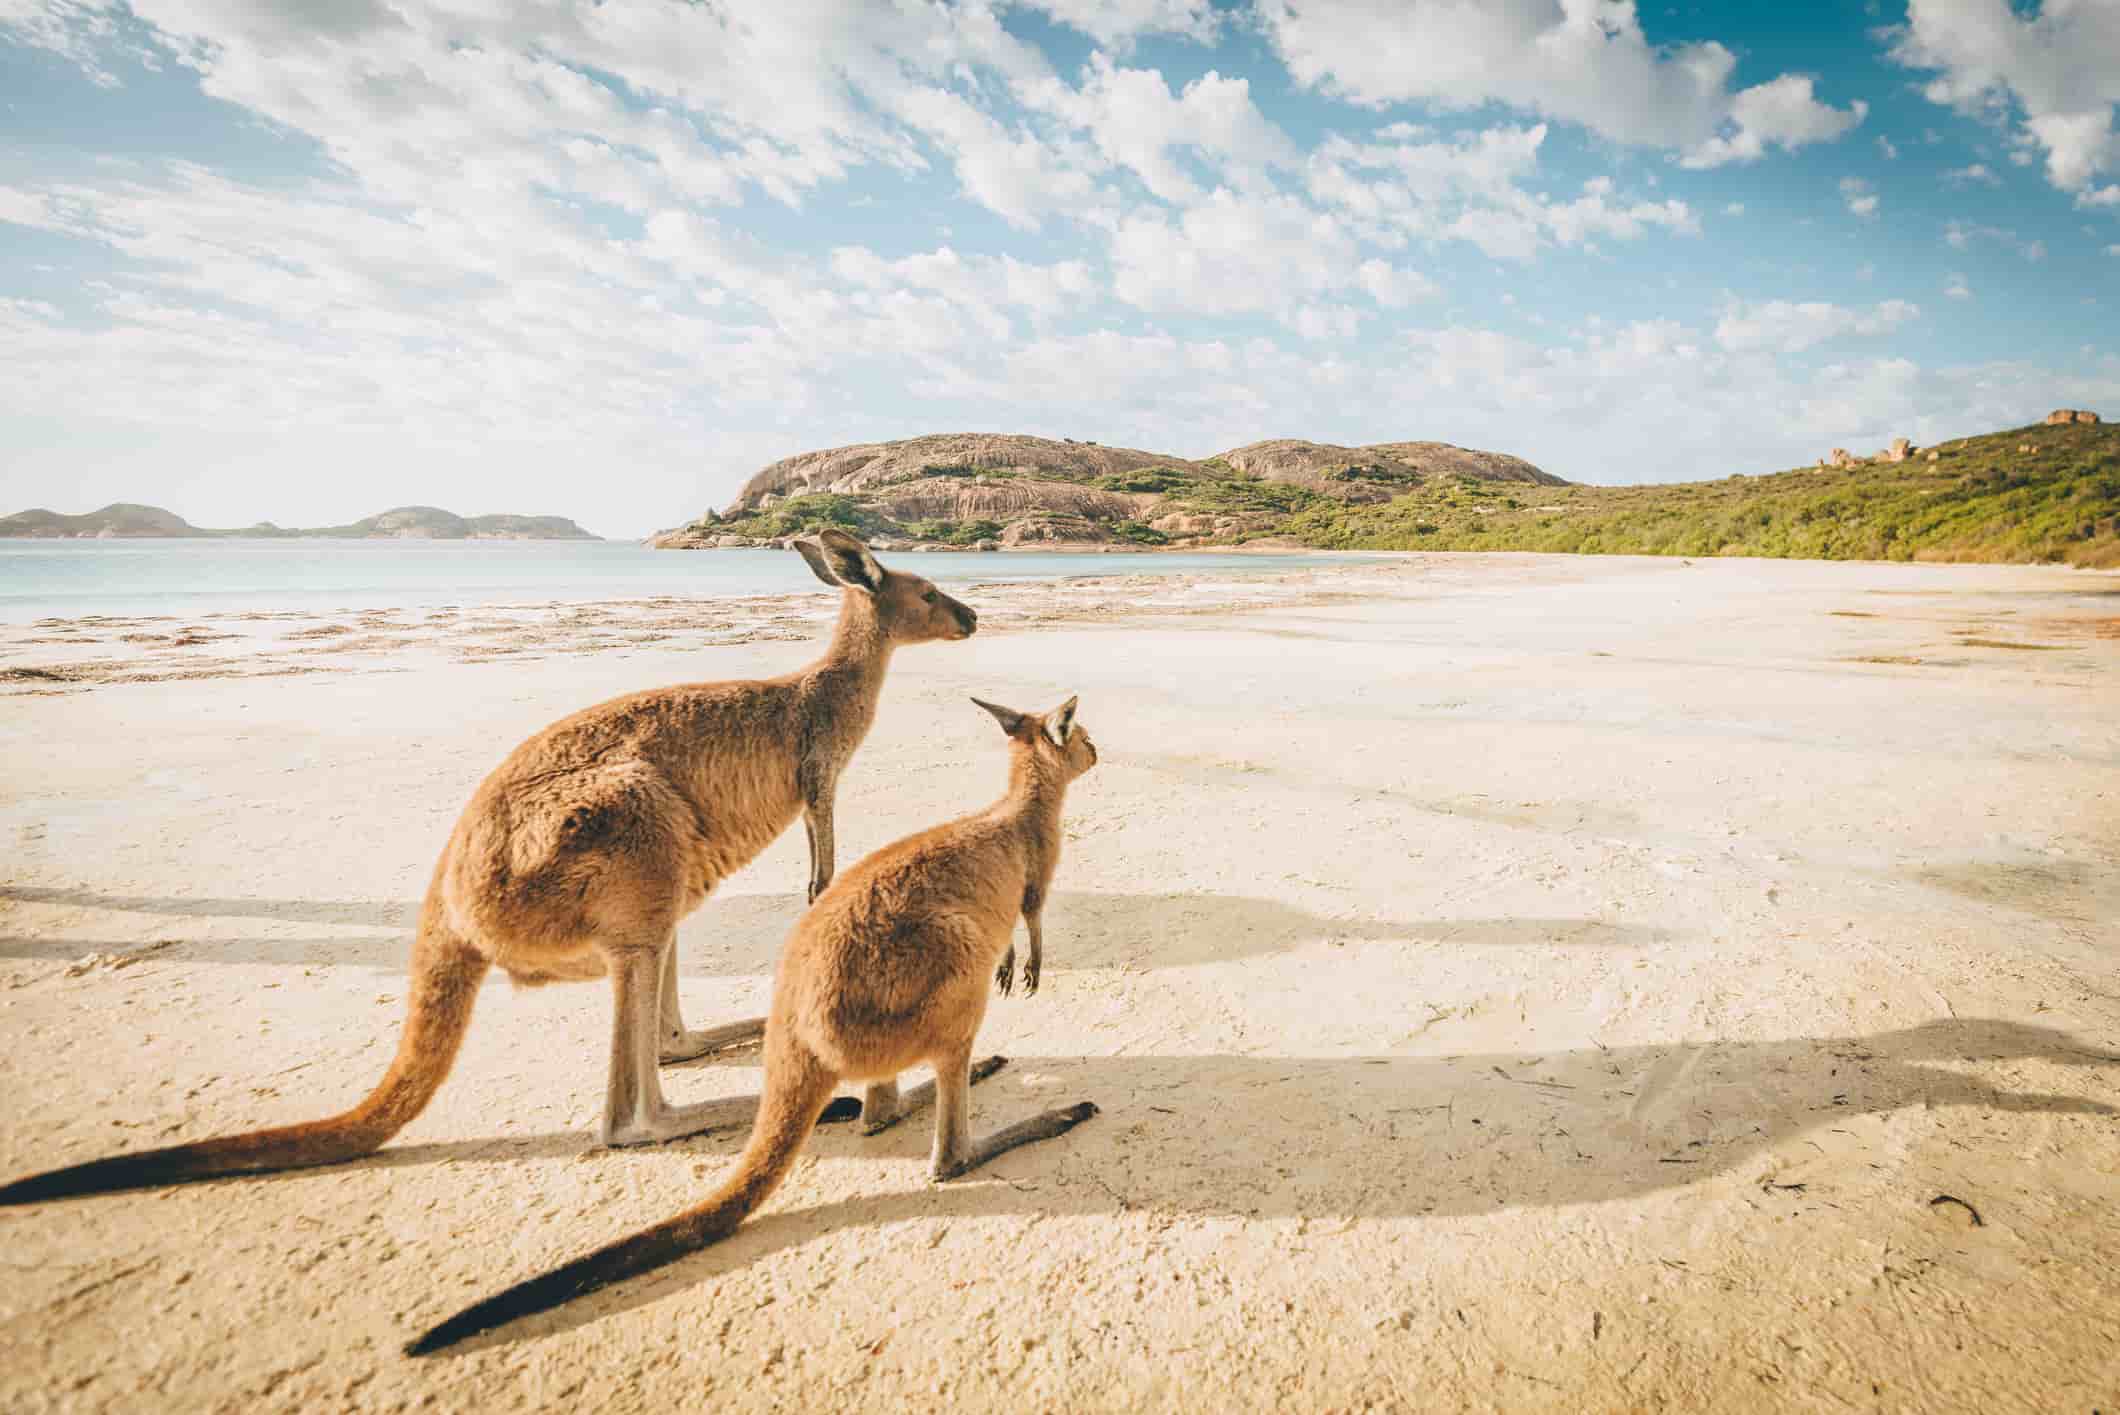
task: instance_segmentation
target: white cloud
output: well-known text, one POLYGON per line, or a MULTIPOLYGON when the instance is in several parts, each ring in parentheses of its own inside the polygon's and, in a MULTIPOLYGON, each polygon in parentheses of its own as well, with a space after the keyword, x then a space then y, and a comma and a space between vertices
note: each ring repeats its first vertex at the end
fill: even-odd
POLYGON ((1962 300, 1971 298, 1972 292, 1963 273, 1953 272, 1946 277, 1944 293, 1949 298, 1962 300))
POLYGON ((1539 200, 1533 213, 1559 244, 1574 245, 1599 236, 1622 240, 1633 240, 1654 226, 1681 234, 1699 234, 1698 221, 1683 201, 1639 202, 1610 201, 1615 186, 1609 178, 1599 177, 1585 183, 1581 195, 1569 202, 1539 200))
MULTIPOLYGON (((872 161, 915 172, 929 165, 928 144, 939 147, 970 195, 1020 225, 1086 195, 1088 185, 1067 153, 997 120, 958 88, 981 72, 1008 83, 1036 81, 1049 71, 1040 53, 1013 39, 984 7, 877 7, 860 0, 822 0, 801 10, 733 11, 721 4, 461 5, 438 0, 296 8, 270 0, 134 0, 119 40, 153 41, 197 71, 203 91, 313 137, 372 192, 418 204, 469 191, 574 193, 636 213, 685 202, 734 203, 752 189, 788 204, 872 161)), ((87 46, 95 37, 77 25, 68 30, 87 46)), ((69 12, 89 5, 57 0, 69 12)))
POLYGON ((1399 0, 1350 0, 1328 5, 1261 0, 1258 11, 1269 38, 1296 80, 1368 105, 1415 100, 1465 110, 1495 101, 1581 125, 1621 143, 1682 150, 1686 165, 1704 167, 1759 158, 1770 145, 1788 149, 1839 137, 1861 121, 1867 110, 1859 101, 1843 111, 1818 102, 1809 76, 1787 74, 1734 93, 1727 86, 1737 58, 1714 40, 1660 48, 1646 42, 1633 0, 1456 0, 1410 7, 1399 0))
POLYGON ((1955 186, 1967 186, 1977 184, 1997 187, 2000 183, 1999 177, 1984 164, 1976 163, 1963 168, 1946 170, 1942 175, 1946 182, 1955 186))
MULTIPOLYGON (((1056 316, 1095 297, 1098 282, 1085 262, 1066 261, 1043 265, 1021 262, 1013 256, 965 256, 948 247, 889 261, 864 246, 844 246, 831 252, 832 273, 862 291, 889 297, 908 290, 935 293, 990 323, 994 312, 1018 307, 1042 319, 1056 316)), ((1009 328, 1005 319, 998 325, 998 337, 1005 337, 1009 328)))
POLYGON ((1886 135, 1879 134, 1875 141, 1882 156, 1887 160, 1896 160, 1899 155, 1899 150, 1886 135))
POLYGON ((1113 290, 1120 299, 1143 310, 1221 315, 1264 314, 1290 319, 1297 308, 1318 296, 1352 288, 1360 278, 1356 242, 1342 222, 1290 196, 1248 197, 1222 187, 1173 218, 1145 208, 1122 220, 1112 234, 1113 290))
POLYGON ((1092 57, 1079 90, 1053 78, 1024 85, 1019 91, 1026 103, 1087 132, 1106 161, 1132 171, 1156 197, 1175 204, 1197 199, 1201 190, 1177 159, 1184 153, 1210 165, 1239 185, 1262 187, 1266 166, 1294 167, 1301 157, 1288 135, 1263 117, 1251 100, 1248 81, 1209 72, 1173 95, 1159 71, 1117 67, 1101 53, 1092 57))
POLYGON ((1092 198, 1096 186, 1082 159, 1069 157, 1035 133, 1021 126, 1012 129, 958 94, 941 88, 920 86, 899 91, 892 100, 894 112, 949 151, 964 193, 1017 227, 1034 228, 1050 213, 1077 208, 1092 198))
POLYGON ((1735 217, 1741 216, 1745 213, 1746 205, 1742 202, 1729 202, 1723 208, 1723 215, 1735 217))
POLYGON ((1749 303, 1736 300, 1726 307, 1714 330, 1716 344, 1732 352, 1764 350, 1787 354, 1798 353, 1835 338, 1851 335, 1872 336, 1889 333, 1920 315, 1919 307, 1901 300, 1886 301, 1867 310, 1853 309, 1826 302, 1769 301, 1749 303))
POLYGON ((1208 0, 1019 0, 1025 8, 1036 10, 1089 35, 1103 45, 1122 45, 1138 37, 1151 34, 1177 34, 1205 42, 1213 39, 1222 18, 1208 0))
POLYGON ((1547 129, 1544 123, 1527 128, 1501 127, 1432 142, 1416 131, 1397 124, 1375 135, 1387 140, 1362 144, 1335 135, 1319 145, 1309 159, 1307 178, 1312 196, 1342 214, 1364 239, 1388 245, 1407 240, 1465 240, 1496 259, 1529 260, 1546 244, 1578 245, 1601 236, 1630 241, 1657 227, 1684 236, 1699 234, 1698 218, 1684 201, 1645 202, 1616 199, 1613 181, 1600 177, 1586 182, 1576 197, 1564 200, 1526 191, 1519 184, 1534 172, 1547 129))
POLYGON ((1848 210, 1857 217, 1865 219, 1874 218, 1878 213, 1880 200, 1874 193, 1870 183, 1865 179, 1850 176, 1842 178, 1838 185, 1848 210))
POLYGON ((2106 0, 2048 0, 2034 12, 2014 8, 2009 0, 1911 0, 1906 25, 1897 34, 1889 56, 1899 64, 1938 73, 1922 90, 1931 101, 2015 127, 2015 139, 2043 152, 2048 179, 2056 187, 2081 194, 2091 193, 2093 177, 2120 166, 2120 135, 2113 130, 2114 106, 2120 103, 2120 8, 2106 0))
POLYGON ((1435 297, 1441 293, 1435 282, 1419 272, 1396 266, 1382 259, 1372 258, 1363 262, 1357 270, 1357 280, 1361 288, 1379 305, 1388 309, 1404 308, 1418 301, 1435 297))
POLYGON ((50 51, 76 64, 90 81, 103 88, 117 88, 121 82, 106 60, 120 53, 133 58, 144 57, 138 46, 121 40, 122 15, 110 0, 0 0, 0 34, 28 47, 50 51))
POLYGON ((1332 305, 1307 305, 1298 309, 1290 322, 1290 327, 1302 338, 1313 341, 1352 338, 1359 333, 1363 315, 1352 307, 1332 305))
POLYGON ((1867 112, 1867 103, 1856 99, 1845 112, 1817 102, 1810 76, 1785 75, 1737 93, 1732 101, 1729 122, 1735 129, 1726 135, 1717 135, 1691 148, 1681 159, 1681 167, 1710 168, 1733 162, 1750 162, 1760 159, 1770 145, 1790 151, 1809 144, 1837 139, 1862 121, 1867 112))
POLYGON ((1990 242, 2008 247, 2033 263, 2046 258, 2047 248, 2043 240, 2022 238, 2015 230, 1999 228, 1955 219, 1946 223, 1943 238, 1946 244, 1956 250, 1968 250, 1977 242, 1990 242))

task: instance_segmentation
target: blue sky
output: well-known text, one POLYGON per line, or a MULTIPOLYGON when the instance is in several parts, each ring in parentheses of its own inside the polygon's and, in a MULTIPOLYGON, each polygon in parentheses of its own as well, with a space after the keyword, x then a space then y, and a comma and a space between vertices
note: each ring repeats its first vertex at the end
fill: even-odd
POLYGON ((813 447, 962 429, 1072 436, 1196 457, 1272 435, 1345 442, 1430 438, 1518 453, 1576 481, 1671 480, 1770 470, 1905 435, 1922 442, 2031 421, 2057 405, 2120 411, 2120 2, 2101 0, 1640 6, 1621 0, 1029 0, 1011 5, 633 0, 0 0, 0 510, 147 500, 206 524, 331 524, 404 502, 570 515, 603 534, 638 534, 722 503, 764 461, 813 447))

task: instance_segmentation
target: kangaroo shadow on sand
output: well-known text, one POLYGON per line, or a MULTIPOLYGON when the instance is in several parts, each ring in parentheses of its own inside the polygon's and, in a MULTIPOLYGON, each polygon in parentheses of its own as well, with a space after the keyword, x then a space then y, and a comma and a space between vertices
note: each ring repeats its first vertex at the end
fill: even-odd
MULTIPOLYGON (((1209 964, 1277 953, 1317 940, 1638 947, 1676 939, 1676 930, 1578 917, 1515 917, 1416 921, 1322 914, 1274 899, 1212 893, 1130 894, 1059 891, 1049 900, 1043 916, 1048 973, 1082 969, 1143 970, 1209 964)), ((770 973, 790 927, 805 907, 801 895, 738 895, 708 901, 679 932, 681 976, 770 973)))
POLYGON ((258 898, 202 898, 107 894, 88 889, 0 886, 0 901, 49 904, 178 917, 240 917, 411 930, 418 919, 418 901, 328 900, 258 898))
MULTIPOLYGON (((1960 1018, 1877 1035, 1434 1057, 1023 1057, 974 1092, 974 1130, 990 1129, 1040 1108, 1089 1098, 1103 1113, 1062 1139, 1015 1152, 949 1186, 924 1183, 931 1119, 926 1113, 866 1140, 846 1126, 819 1129, 808 1149, 828 1161, 888 1158, 923 1176, 915 1187, 790 1211, 768 1209, 724 1243, 645 1276, 479 1338, 473 1345, 504 1344, 582 1325, 643 1305, 829 1231, 931 1217, 1106 1215, 1136 1210, 1204 1217, 1311 1218, 1460 1217, 1630 1199, 1742 1170, 1777 1151, 1776 1203, 1846 1203, 1838 1166, 1807 1181, 1806 1159, 1871 1172, 1869 1142, 1848 1120, 1913 1107, 2111 1117, 2120 1107, 2086 1095, 2003 1089, 1960 1068, 1984 1065, 2007 1074, 2030 1062, 2070 1067, 2090 1092, 2120 1090, 2120 1057, 2099 1053, 2052 1029, 2002 1021, 1960 1018)), ((609 1211, 567 1257, 667 1215, 609 1211)), ((745 1136, 721 1131, 672 1148, 733 1159, 745 1136)), ((486 1158, 448 1145, 419 1147, 433 1157, 486 1158)), ((491 1273, 492 1289, 532 1275, 522 1271, 491 1273)), ((1917 1211, 1934 1196, 1925 1186, 1903 1197, 1917 1211)))
MULTIPOLYGON (((1062 891, 1047 905, 1048 974, 1081 967, 1142 969, 1196 965, 1269 954, 1319 939, 1509 945, 1643 946, 1678 938, 1675 930, 1577 917, 1525 917, 1409 921, 1327 916, 1272 899, 1200 893, 1112 894, 1062 891)), ((366 937, 172 938, 154 943, 0 936, 0 957, 70 960, 98 952, 121 956, 152 948, 173 961, 363 967, 402 973, 418 911, 417 903, 272 899, 201 899, 108 895, 85 890, 0 887, 0 900, 138 912, 182 918, 252 918, 403 930, 400 934, 366 937)), ((709 900, 679 929, 679 967, 682 976, 754 976, 771 972, 788 931, 806 906, 802 895, 734 894, 709 900)))

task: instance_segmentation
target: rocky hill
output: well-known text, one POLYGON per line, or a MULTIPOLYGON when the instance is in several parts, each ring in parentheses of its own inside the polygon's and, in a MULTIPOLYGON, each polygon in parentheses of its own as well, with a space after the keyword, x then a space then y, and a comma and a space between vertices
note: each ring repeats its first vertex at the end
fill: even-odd
POLYGON ((1219 460, 1247 474, 1267 480, 1304 486, 1346 502, 1382 502, 1411 487, 1438 477, 1466 476, 1480 480, 1558 486, 1567 482, 1519 458, 1505 454, 1466 449, 1439 442, 1399 442, 1350 447, 1288 439, 1257 442, 1220 454, 1219 460))
POLYGON ((191 526, 182 518, 162 508, 129 503, 113 503, 98 510, 74 516, 37 507, 0 518, 0 536, 42 538, 195 537, 215 534, 191 526))
POLYGON ((816 451, 776 461, 749 479, 728 509, 650 539, 665 548, 731 547, 771 542, 826 523, 856 529, 881 546, 1001 547, 1083 545, 1132 548, 1226 543, 1269 535, 1288 515, 1312 504, 1376 503, 1438 475, 1564 486, 1562 481, 1515 457, 1417 441, 1350 448, 1290 440, 1254 444, 1199 461, 1134 449, 1016 435, 944 434, 816 451))
POLYGON ((668 547, 756 546, 826 525, 843 526, 886 548, 1087 547, 1117 549, 1273 544, 1343 549, 1489 550, 1784 557, 2058 562, 2120 569, 2120 431, 2088 410, 2062 409, 2027 427, 1918 447, 1905 437, 1868 457, 1835 448, 1814 467, 1683 483, 1604 487, 1569 483, 1517 458, 1430 442, 1392 442, 1352 448, 1289 439, 1255 443, 1196 461, 1086 443, 1022 437, 946 436, 815 452, 777 462, 752 478, 731 508, 650 540, 668 547))
POLYGON ((1076 482, 1153 465, 1191 466, 1183 459, 1132 449, 1104 447, 1096 443, 1001 434, 936 434, 883 443, 869 443, 798 454, 770 464, 748 480, 729 509, 731 516, 771 504, 772 499, 816 493, 854 493, 907 482, 939 472, 1003 469, 1026 473, 1047 473, 1055 481, 1076 482))
POLYGON ((166 509, 129 503, 115 503, 94 512, 71 516, 37 508, 0 518, 0 537, 57 538, 184 538, 277 537, 411 539, 599 539, 565 517, 496 514, 464 518, 439 508, 419 506, 396 508, 341 527, 283 528, 266 521, 241 529, 198 528, 166 509))
POLYGON ((571 520, 563 517, 498 514, 465 517, 431 506, 407 506, 385 511, 344 526, 303 530, 265 532, 271 534, 349 538, 428 539, 598 539, 571 520))

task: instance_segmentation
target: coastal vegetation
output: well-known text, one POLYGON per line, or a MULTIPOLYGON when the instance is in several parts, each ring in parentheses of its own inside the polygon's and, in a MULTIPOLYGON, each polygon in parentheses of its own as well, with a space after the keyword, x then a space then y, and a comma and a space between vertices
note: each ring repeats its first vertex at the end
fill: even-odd
MULTIPOLYGON (((880 469, 872 456, 834 479, 841 490, 802 490, 802 478, 755 477, 731 515, 709 515, 657 540, 668 545, 753 544, 834 525, 880 541, 946 547, 1097 544, 1120 548, 1207 548, 1267 544, 1350 550, 1510 551, 1841 559, 2035 562, 2120 567, 2120 427, 2074 421, 2035 425, 1867 459, 1839 456, 1814 467, 1679 483, 1599 486, 1561 482, 1520 461, 1433 444, 1400 443, 1353 449, 1294 442, 1259 444, 1198 461, 1105 448, 1138 464, 1111 467, 1085 461, 1079 442, 1041 460, 1042 439, 1002 438, 1017 466, 958 458, 880 469)), ((779 469, 868 449, 839 449, 774 464, 779 469)))
POLYGON ((2096 567, 2120 566, 2120 429, 2107 425, 2038 426, 1949 442, 1897 464, 1869 462, 1665 485, 1520 489, 1455 478, 1423 483, 1378 506, 1311 506, 1290 517, 1279 532, 1309 546, 1342 549, 1498 550, 1703 556, 1720 554, 1788 558, 2070 563, 2096 567))

